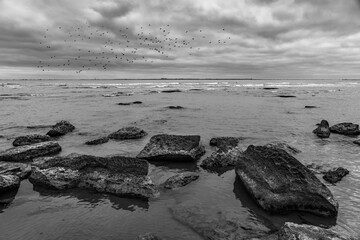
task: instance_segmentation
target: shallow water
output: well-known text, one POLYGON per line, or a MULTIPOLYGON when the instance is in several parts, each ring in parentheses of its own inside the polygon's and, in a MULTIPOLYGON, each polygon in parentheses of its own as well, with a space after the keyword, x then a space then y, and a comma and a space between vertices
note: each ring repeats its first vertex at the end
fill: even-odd
MULTIPOLYGON (((326 140, 316 138, 312 131, 323 118, 333 124, 346 121, 360 123, 357 104, 359 98, 360 82, 335 80, 249 80, 245 81, 225 80, 79 80, 32 80, 10 81, 1 80, 0 85, 0 120, 0 151, 9 148, 14 138, 20 135, 47 132, 49 126, 62 119, 68 120, 76 126, 76 130, 60 139, 59 143, 63 147, 62 156, 74 152, 103 156, 113 154, 136 156, 154 134, 164 133, 175 134, 200 134, 207 151, 206 157, 214 150, 207 144, 211 138, 217 136, 237 136, 245 138, 240 145, 245 149, 250 144, 260 145, 277 140, 284 141, 302 151, 297 157, 304 164, 314 163, 334 167, 343 166, 350 170, 350 174, 335 185, 326 184, 339 202, 339 213, 336 223, 338 227, 359 235, 360 209, 360 161, 359 146, 352 143, 354 138, 333 134, 326 140), (83 142, 108 134, 128 125, 139 126, 150 134, 142 140, 113 141, 97 146, 86 146, 83 142), (141 105, 120 106, 115 103, 141 101, 141 105), (161 93, 162 90, 180 89, 178 93, 161 93), (170 105, 185 107, 179 110, 167 109, 170 105), (278 95, 293 95, 297 98, 279 98, 278 95), (305 109, 305 105, 314 105, 318 108, 305 109), (45 128, 26 128, 43 124, 45 128), (263 88, 278 88, 267 90, 263 88)), ((63 192, 35 189, 27 180, 23 181, 13 203, 0 210, 0 239, 14 240, 29 239, 133 239, 139 234, 153 232, 167 239, 202 239, 195 231, 173 219, 170 208, 177 205, 198 206, 204 215, 212 216, 216 212, 221 211, 236 216, 245 228, 265 225, 270 228, 276 228, 287 219, 327 226, 335 223, 300 213, 293 216, 271 216, 259 210, 243 190, 233 170, 220 175, 205 171, 199 167, 201 160, 197 163, 175 164, 168 165, 152 164, 150 174, 155 183, 160 183, 176 173, 186 170, 201 173, 200 179, 181 189, 161 192, 161 197, 148 202, 83 191, 69 191, 63 192)))

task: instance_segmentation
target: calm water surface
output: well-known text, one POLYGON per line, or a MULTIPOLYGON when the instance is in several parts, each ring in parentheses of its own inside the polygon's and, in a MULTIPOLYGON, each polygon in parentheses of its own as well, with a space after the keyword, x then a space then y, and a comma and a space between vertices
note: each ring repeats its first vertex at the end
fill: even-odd
POLYGON ((360 236, 359 224, 360 220, 360 147, 352 143, 354 138, 332 134, 329 139, 318 139, 311 133, 317 123, 326 118, 332 124, 346 121, 360 123, 358 102, 360 98, 360 81, 324 80, 263 80, 259 81, 199 80, 173 81, 167 80, 24 80, 19 81, 1 80, 0 85, 0 136, 0 151, 10 148, 13 139, 19 135, 48 132, 48 128, 30 129, 26 126, 51 125, 62 119, 68 120, 76 126, 76 130, 60 139, 59 143, 63 147, 62 156, 74 152, 102 156, 114 154, 136 156, 153 134, 199 134, 208 153, 197 163, 162 165, 151 165, 150 175, 155 183, 160 183, 176 173, 184 171, 195 171, 201 174, 200 179, 183 188, 172 191, 163 191, 160 198, 143 201, 84 191, 52 191, 34 188, 28 180, 23 181, 15 198, 11 204, 0 209, 0 239, 13 240, 34 239, 134 239, 139 234, 153 232, 167 239, 202 239, 193 230, 175 220, 171 213, 171 207, 179 205, 196 207, 203 216, 214 217, 214 213, 220 212, 236 217, 245 228, 265 225, 270 228, 276 228, 291 218, 297 221, 329 226, 335 224, 304 214, 293 216, 270 216, 258 209, 243 190, 233 170, 220 175, 205 171, 199 167, 201 161, 214 150, 208 144, 210 138, 218 136, 242 136, 241 146, 245 149, 250 144, 260 145, 274 141, 284 141, 302 151, 297 157, 304 164, 314 163, 331 167, 343 166, 350 170, 350 174, 336 185, 326 184, 339 202, 339 213, 336 223, 337 228, 349 231, 360 236), (129 125, 141 127, 150 134, 144 139, 128 141, 113 141, 97 146, 86 146, 84 142, 110 133, 129 125), (120 106, 116 103, 142 101, 142 105, 120 106), (183 106, 182 110, 172 110, 165 108, 170 105, 183 106), (179 93, 162 93, 161 90, 180 89, 179 93), (292 95, 296 98, 280 98, 276 95, 292 95), (306 105, 318 106, 312 109, 305 109, 306 105))

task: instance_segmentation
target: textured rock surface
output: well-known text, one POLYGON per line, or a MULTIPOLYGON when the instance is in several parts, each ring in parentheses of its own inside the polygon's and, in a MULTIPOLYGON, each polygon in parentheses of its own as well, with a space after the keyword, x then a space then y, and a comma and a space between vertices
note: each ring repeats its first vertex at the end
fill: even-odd
POLYGON ((0 174, 12 175, 16 175, 17 176, 21 179, 25 179, 26 178, 30 175, 31 171, 31 167, 29 164, 12 162, 0 162, 0 174))
POLYGON ((164 182, 163 186, 167 189, 172 189, 181 187, 185 186, 199 178, 199 174, 191 172, 187 172, 185 173, 181 173, 171 177, 164 182))
POLYGON ((289 153, 290 154, 294 155, 301 152, 300 150, 283 142, 276 141, 276 142, 269 143, 263 146, 276 149, 281 149, 289 153))
POLYGON ((68 133, 73 131, 75 128, 70 122, 62 120, 62 121, 59 122, 55 124, 52 128, 47 134, 48 135, 51 137, 57 137, 62 136, 68 133))
POLYGON ((103 137, 101 138, 97 138, 99 139, 91 140, 84 143, 87 145, 97 145, 105 143, 109 141, 109 138, 107 137, 103 137))
POLYGON ((4 161, 21 162, 30 161, 34 158, 50 155, 58 154, 61 150, 61 146, 56 142, 51 142, 53 141, 49 142, 46 142, 29 145, 22 146, 11 148, 2 152, 0 152, 0 161, 4 161))
POLYGON ((10 191, 18 189, 20 185, 20 178, 14 175, 10 175, 0 174, 0 193, 4 193, 10 191))
POLYGON ((146 233, 148 234, 140 235, 136 238, 138 239, 136 240, 161 240, 163 239, 159 237, 152 233, 146 233))
POLYGON ((139 128, 135 127, 124 127, 113 133, 108 136, 111 139, 123 140, 130 139, 138 139, 143 137, 147 135, 147 133, 143 130, 139 128))
POLYGON ((153 161, 193 161, 197 160, 205 153, 205 149, 200 143, 200 136, 196 135, 190 135, 186 136, 162 134, 151 137, 150 141, 138 155, 137 157, 153 161))
POLYGON ((215 137, 210 140, 210 146, 215 146, 221 148, 233 148, 237 146, 240 140, 239 138, 235 137, 215 137))
POLYGON ((236 165, 243 153, 240 149, 236 147, 236 148, 223 149, 221 148, 214 152, 208 157, 203 160, 200 166, 206 169, 216 170, 217 169, 222 170, 220 169, 226 168, 230 168, 228 169, 235 167, 236 165))
POLYGON ((330 132, 345 135, 359 135, 360 133, 359 126, 360 125, 347 122, 343 122, 345 123, 341 123, 331 126, 330 128, 330 132))
POLYGON ((326 120, 322 120, 318 127, 312 131, 314 132, 313 133, 317 135, 320 138, 329 138, 330 134, 329 124, 326 120))
POLYGON ((338 233, 334 231, 314 226, 310 225, 304 225, 306 224, 301 225, 293 223, 287 222, 283 226, 278 233, 278 239, 281 240, 350 240, 351 238, 347 236, 343 236, 338 233))
POLYGON ((103 157, 99 157, 87 155, 72 154, 62 157, 42 158, 33 163, 31 175, 29 179, 34 185, 57 189, 79 188, 92 189, 100 192, 109 193, 120 196, 146 198, 157 197, 159 194, 157 187, 152 182, 150 178, 146 176, 148 171, 148 162, 144 160, 119 156, 103 157))
POLYGON ((44 135, 34 134, 33 135, 29 135, 17 137, 13 142, 13 146, 21 146, 33 144, 43 142, 50 141, 51 139, 48 135, 44 135))
POLYGON ((341 167, 325 172, 323 178, 325 180, 328 182, 333 183, 333 184, 340 181, 340 180, 348 174, 349 174, 349 172, 348 170, 341 167))
POLYGON ((295 210, 311 212, 318 215, 335 217, 337 216, 338 204, 335 200, 332 194, 326 186, 320 182, 316 176, 296 159, 284 150, 271 148, 262 146, 256 146, 250 145, 244 153, 243 157, 236 167, 236 173, 253 199, 265 210, 275 213, 282 213, 288 211, 295 210))

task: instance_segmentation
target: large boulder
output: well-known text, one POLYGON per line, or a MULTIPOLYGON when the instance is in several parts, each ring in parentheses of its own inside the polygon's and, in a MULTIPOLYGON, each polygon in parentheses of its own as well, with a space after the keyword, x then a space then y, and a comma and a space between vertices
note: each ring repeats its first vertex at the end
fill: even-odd
POLYGON ((44 156, 53 155, 59 153, 61 150, 61 146, 56 142, 51 141, 49 142, 44 142, 35 144, 16 147, 0 152, 0 161, 22 162, 30 161, 35 158, 44 156))
POLYGON ((33 134, 31 135, 21 136, 16 138, 13 142, 13 146, 21 146, 33 144, 43 142, 49 141, 51 140, 50 136, 46 135, 33 134))
POLYGON ((159 195, 158 189, 147 175, 149 166, 147 161, 140 159, 118 156, 100 157, 88 155, 72 154, 64 157, 40 158, 33 163, 31 175, 29 179, 34 185, 56 189, 82 188, 95 190, 99 192, 114 194, 118 196, 145 198, 155 197, 159 195))
POLYGON ((205 152, 204 147, 200 143, 200 136, 196 135, 190 135, 186 136, 162 134, 151 137, 150 141, 144 148, 136 157, 141 158, 151 161, 195 161, 199 159, 205 152))
POLYGON ((20 185, 20 178, 14 175, 10 175, 0 174, 0 194, 10 191, 18 189, 20 185))
POLYGON ((59 122, 55 124, 52 128, 47 134, 48 135, 51 137, 57 137, 62 136, 68 133, 73 131, 75 128, 70 122, 62 120, 62 121, 59 122))
POLYGON ((244 153, 236 167, 236 173, 253 199, 264 209, 270 212, 277 213, 281 213, 294 210, 310 212, 321 216, 336 217, 338 210, 338 205, 329 189, 307 168, 291 155, 284 150, 262 146, 256 146, 250 145, 244 153))
POLYGON ((289 222, 287 222, 283 226, 278 233, 278 240, 318 240, 350 240, 352 239, 348 236, 343 235, 332 230, 322 228, 310 225, 302 224, 301 225, 289 222))
POLYGON ((164 182, 163 186, 167 189, 172 189, 181 187, 185 186, 199 178, 199 174, 191 172, 184 172, 171 177, 164 182))
POLYGON ((345 135, 359 135, 360 133, 359 126, 360 125, 347 122, 343 122, 345 123, 341 123, 331 126, 330 128, 330 132, 345 135))
POLYGON ((329 124, 326 120, 322 120, 318 127, 312 131, 314 132, 313 133, 317 135, 320 138, 329 138, 330 134, 329 124))
POLYGON ((0 162, 0 174, 12 175, 16 175, 17 176, 21 179, 25 179, 30 175, 31 171, 31 167, 29 164, 12 162, 0 162))
POLYGON ((147 135, 147 133, 143 130, 139 128, 130 126, 131 127, 126 127, 122 128, 115 132, 110 134, 108 137, 111 139, 121 140, 132 139, 138 139, 143 137, 147 135))

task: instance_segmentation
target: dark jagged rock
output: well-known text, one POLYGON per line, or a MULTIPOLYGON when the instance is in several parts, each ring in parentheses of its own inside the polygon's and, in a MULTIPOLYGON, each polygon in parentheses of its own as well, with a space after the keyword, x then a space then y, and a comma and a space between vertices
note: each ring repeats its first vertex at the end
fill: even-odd
POLYGON ((180 109, 184 109, 184 107, 180 106, 169 106, 166 108, 170 109, 179 110, 180 109))
POLYGON ((345 135, 359 135, 360 133, 359 126, 360 125, 347 122, 343 122, 345 123, 341 123, 331 126, 330 128, 330 132, 345 135))
POLYGON ((148 171, 148 162, 144 160, 119 156, 101 157, 87 155, 71 154, 64 157, 39 158, 33 163, 31 175, 29 179, 34 185, 56 189, 82 188, 95 190, 99 192, 109 193, 120 196, 129 197, 146 198, 157 197, 159 194, 157 187, 152 182, 150 178, 146 176, 148 171))
POLYGON ((139 104, 143 104, 142 103, 141 101, 135 101, 133 102, 119 103, 116 105, 126 106, 139 104))
POLYGON ((132 139, 138 139, 143 137, 147 135, 147 133, 143 130, 139 128, 135 127, 124 127, 113 133, 108 136, 111 139, 121 140, 132 139))
POLYGON ((195 161, 199 159, 205 152, 204 147, 200 143, 200 136, 196 135, 190 135, 186 136, 162 134, 151 137, 150 141, 144 148, 136 157, 141 158, 151 161, 195 161))
POLYGON ((85 142, 86 145, 97 145, 105 143, 109 141, 109 138, 107 137, 103 137, 98 139, 92 140, 85 142))
POLYGON ((50 136, 46 135, 32 134, 34 135, 29 135, 17 137, 13 142, 13 146, 21 146, 33 144, 43 142, 49 141, 51 140, 50 136))
POLYGON ((356 144, 359 145, 360 145, 360 140, 356 140, 352 142, 356 144))
POLYGON ((219 148, 232 148, 237 146, 240 140, 239 138, 235 137, 215 137, 210 140, 210 146, 217 146, 219 148))
POLYGON ((0 194, 14 190, 18 189, 20 185, 20 178, 14 175, 10 175, 0 174, 0 194))
POLYGON ((308 109, 314 108, 318 108, 319 107, 308 105, 304 107, 308 109))
POLYGON ((56 142, 51 141, 49 142, 45 142, 22 146, 11 148, 2 152, 0 152, 0 161, 22 162, 30 161, 35 158, 44 156, 53 155, 59 153, 61 150, 61 146, 56 142))
POLYGON ((12 175, 16 175, 17 176, 21 179, 25 179, 26 178, 30 175, 31 171, 31 166, 28 164, 23 163, 7 162, 0 162, 0 174, 12 175))
POLYGON ((47 134, 48 135, 51 137, 57 137, 62 136, 68 133, 73 131, 75 128, 70 122, 62 120, 62 121, 59 122, 55 124, 52 128, 47 134))
POLYGON ((237 240, 252 239, 256 239, 268 234, 271 230, 252 221, 245 221, 241 218, 233 214, 223 211, 217 211, 213 213, 209 213, 208 211, 204 212, 200 207, 194 206, 187 207, 187 206, 178 205, 172 208, 172 214, 175 219, 185 224, 191 228, 199 234, 205 239, 218 240, 237 240))
POLYGON ((305 224, 300 225, 298 224, 287 222, 283 226, 278 233, 278 240, 298 240, 302 239, 311 240, 351 240, 351 238, 347 236, 344 236, 332 230, 305 224))
POLYGON ((296 96, 290 95, 277 95, 277 97, 284 98, 296 98, 296 96))
POLYGON ((138 239, 136 240, 161 240, 163 239, 159 237, 152 233, 146 233, 148 234, 140 235, 136 238, 138 239))
POLYGON ((281 149, 289 153, 290 154, 295 155, 301 152, 300 150, 283 142, 277 141, 275 142, 269 143, 263 146, 276 149, 281 149))
POLYGON ((340 180, 348 174, 349 174, 349 172, 348 170, 341 167, 325 172, 323 178, 325 180, 328 182, 333 183, 333 184, 340 181, 340 180))
POLYGON ((160 91, 163 93, 171 93, 182 92, 182 91, 178 89, 173 89, 175 90, 166 90, 160 91))
POLYGON ((310 212, 322 216, 337 217, 338 205, 329 189, 323 184, 319 180, 313 173, 292 156, 284 150, 271 148, 262 146, 256 146, 250 145, 244 153, 242 159, 238 163, 236 167, 236 173, 253 199, 264 209, 270 212, 277 213, 281 213, 294 210, 310 212))
POLYGON ((329 138, 330 134, 329 124, 326 120, 322 120, 321 122, 315 130, 313 130, 313 133, 317 135, 320 138, 329 138))
POLYGON ((181 187, 185 186, 199 178, 199 174, 197 174, 192 172, 188 172, 186 173, 181 173, 171 177, 164 182, 163 186, 167 189, 172 189, 181 187))

